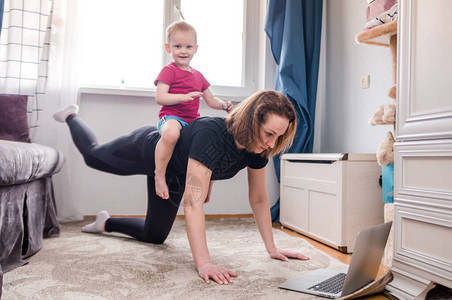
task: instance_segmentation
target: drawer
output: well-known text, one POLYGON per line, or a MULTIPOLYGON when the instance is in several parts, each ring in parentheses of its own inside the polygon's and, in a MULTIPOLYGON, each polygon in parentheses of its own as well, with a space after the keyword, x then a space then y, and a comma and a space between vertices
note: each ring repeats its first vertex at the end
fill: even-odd
POLYGON ((400 143, 395 143, 395 196, 411 196, 426 197, 452 201, 452 142, 446 140, 437 142, 422 142, 400 143))
POLYGON ((284 174, 286 179, 290 178, 295 179, 326 182, 333 183, 337 183, 340 178, 342 163, 341 161, 337 161, 331 162, 332 161, 314 163, 301 160, 281 160, 284 164, 285 174, 284 174))
POLYGON ((430 278, 430 276, 425 276, 426 273, 435 276, 437 282, 451 282, 452 278, 452 210, 442 210, 427 206, 417 205, 413 205, 411 199, 407 199, 399 198, 395 206, 394 247, 394 260, 410 269, 415 269, 419 276, 430 278))
MULTIPOLYGON (((345 176, 363 175, 368 167, 373 165, 377 166, 375 154, 339 154, 284 154, 281 159, 281 163, 283 171, 281 178, 293 180, 298 180, 297 185, 306 181, 310 181, 309 184, 314 182, 325 183, 326 189, 333 188, 333 185, 340 185, 345 176), (347 165, 356 166, 351 173, 347 169, 347 165)), ((325 190, 325 188, 320 187, 316 190, 325 190)), ((329 189, 328 192, 335 193, 329 189)))

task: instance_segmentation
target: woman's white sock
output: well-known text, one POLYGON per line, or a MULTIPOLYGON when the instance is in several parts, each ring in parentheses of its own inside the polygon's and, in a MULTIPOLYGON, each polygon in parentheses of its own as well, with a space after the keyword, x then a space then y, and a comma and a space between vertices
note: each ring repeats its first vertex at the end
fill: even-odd
POLYGON ((53 116, 55 120, 59 122, 64 123, 68 115, 69 116, 71 114, 76 113, 74 114, 78 113, 79 108, 78 107, 76 104, 72 104, 67 107, 60 110, 56 112, 53 116))
POLYGON ((82 232, 95 233, 100 233, 104 231, 104 225, 107 219, 111 218, 106 210, 99 212, 97 215, 95 222, 91 223, 87 225, 82 228, 82 232))

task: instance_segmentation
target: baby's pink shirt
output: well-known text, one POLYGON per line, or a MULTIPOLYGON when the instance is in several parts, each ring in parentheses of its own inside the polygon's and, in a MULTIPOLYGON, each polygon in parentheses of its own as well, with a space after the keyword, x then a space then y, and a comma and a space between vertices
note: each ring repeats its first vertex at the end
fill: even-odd
MULTIPOLYGON (((160 81, 168 85, 169 85, 169 94, 187 94, 194 91, 203 92, 209 88, 210 84, 199 71, 192 68, 192 72, 181 69, 173 62, 163 68, 154 82, 155 86, 160 81)), ((159 119, 166 115, 172 115, 178 117, 189 123, 200 117, 199 110, 199 98, 194 100, 173 105, 165 105, 161 107, 159 114, 159 119)))

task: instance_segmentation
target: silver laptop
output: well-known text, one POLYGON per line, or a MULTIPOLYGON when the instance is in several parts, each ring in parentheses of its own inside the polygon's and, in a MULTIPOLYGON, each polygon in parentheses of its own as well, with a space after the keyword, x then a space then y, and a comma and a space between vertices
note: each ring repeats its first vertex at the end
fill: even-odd
POLYGON ((320 269, 310 272, 299 278, 285 282, 279 286, 279 288, 311 294, 318 296, 330 298, 339 298, 351 294, 376 279, 377 274, 380 266, 384 251, 391 227, 392 222, 387 222, 359 232, 357 238, 349 267, 347 273, 341 273, 337 271, 326 269, 320 269))

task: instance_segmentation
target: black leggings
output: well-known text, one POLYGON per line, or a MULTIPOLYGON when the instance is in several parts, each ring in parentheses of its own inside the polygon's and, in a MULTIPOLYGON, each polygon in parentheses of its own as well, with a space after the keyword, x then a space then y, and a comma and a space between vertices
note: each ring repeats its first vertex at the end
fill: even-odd
POLYGON ((156 195, 155 190, 154 172, 155 166, 152 154, 145 154, 148 148, 154 150, 149 145, 157 142, 160 137, 156 126, 148 126, 140 128, 125 136, 120 137, 106 144, 99 145, 96 137, 90 129, 76 114, 70 116, 65 120, 69 127, 73 141, 84 158, 87 165, 98 170, 118 175, 135 175, 140 174, 147 175, 148 204, 146 218, 110 218, 106 221, 105 228, 106 232, 118 232, 131 236, 140 241, 157 244, 163 243, 167 237, 173 225, 184 190, 186 180, 177 177, 167 178, 170 198, 165 200, 156 195))

